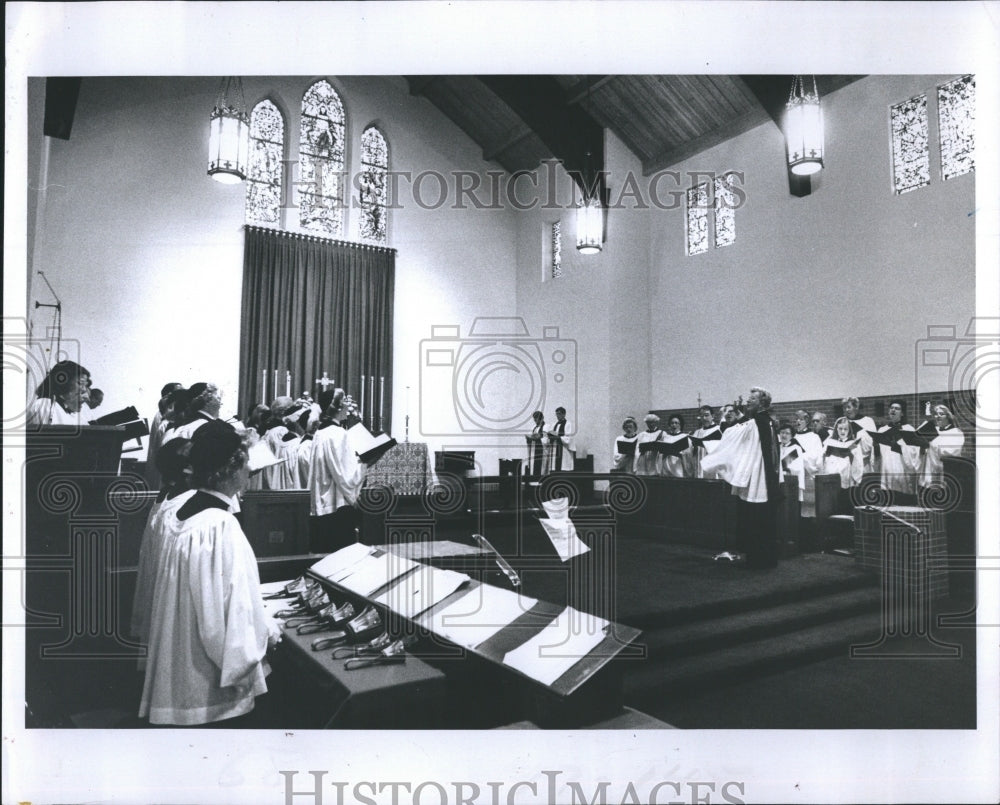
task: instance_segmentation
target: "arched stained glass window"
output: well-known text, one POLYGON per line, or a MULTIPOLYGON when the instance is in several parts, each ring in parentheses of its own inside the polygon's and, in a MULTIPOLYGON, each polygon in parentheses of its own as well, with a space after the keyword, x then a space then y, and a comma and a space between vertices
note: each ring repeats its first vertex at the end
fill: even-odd
POLYGON ((334 237, 341 237, 344 229, 343 178, 345 159, 345 112, 340 98, 329 82, 321 79, 312 85, 303 96, 299 151, 298 203, 300 210, 300 223, 303 228, 317 230, 334 237))
POLYGON ((383 245, 387 244, 387 217, 388 211, 387 196, 388 148, 386 139, 376 127, 371 126, 364 131, 361 141, 361 175, 359 184, 361 211, 360 234, 362 241, 383 245))
POLYGON ((245 219, 248 223, 280 225, 280 209, 282 188, 285 124, 281 113, 271 101, 263 100, 253 108, 250 118, 250 143, 245 202, 245 219))

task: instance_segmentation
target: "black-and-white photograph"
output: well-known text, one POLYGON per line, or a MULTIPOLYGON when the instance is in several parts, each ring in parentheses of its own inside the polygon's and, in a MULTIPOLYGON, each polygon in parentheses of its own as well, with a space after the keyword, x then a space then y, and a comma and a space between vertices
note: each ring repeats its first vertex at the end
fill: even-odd
POLYGON ((7 19, 4 344, 4 802, 505 804, 998 801, 998 503, 1000 339, 997 126, 1000 5, 993 3, 616 2, 9 4, 7 19))

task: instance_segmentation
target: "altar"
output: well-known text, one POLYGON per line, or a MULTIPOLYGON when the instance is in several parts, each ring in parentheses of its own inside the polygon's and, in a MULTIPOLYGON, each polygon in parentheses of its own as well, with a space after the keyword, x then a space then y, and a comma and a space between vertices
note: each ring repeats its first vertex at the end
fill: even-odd
POLYGON ((426 443, 412 442, 404 442, 396 445, 386 452, 369 470, 367 476, 367 486, 371 487, 380 486, 392 489, 394 493, 405 495, 423 495, 427 481, 428 459, 428 448, 426 443))

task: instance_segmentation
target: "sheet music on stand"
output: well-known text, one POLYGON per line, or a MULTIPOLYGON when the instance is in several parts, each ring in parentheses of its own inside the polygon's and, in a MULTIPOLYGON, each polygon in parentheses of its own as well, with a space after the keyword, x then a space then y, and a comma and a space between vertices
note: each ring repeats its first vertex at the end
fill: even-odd
POLYGON ((430 608, 454 592, 472 579, 465 574, 421 564, 416 572, 407 574, 373 600, 386 606, 398 614, 411 619, 430 608))
POLYGON ((516 592, 486 584, 479 584, 466 594, 443 609, 423 618, 423 625, 434 633, 461 646, 474 649, 527 612, 538 603, 537 599, 526 597, 516 592))
POLYGON ((609 622, 602 618, 567 607, 549 624, 529 640, 506 654, 503 663, 546 685, 551 685, 575 664, 590 654, 605 638, 609 622))
POLYGON ((310 570, 326 579, 332 580, 335 575, 339 575, 342 571, 352 566, 372 553, 372 547, 360 543, 354 543, 324 557, 311 566, 310 570))

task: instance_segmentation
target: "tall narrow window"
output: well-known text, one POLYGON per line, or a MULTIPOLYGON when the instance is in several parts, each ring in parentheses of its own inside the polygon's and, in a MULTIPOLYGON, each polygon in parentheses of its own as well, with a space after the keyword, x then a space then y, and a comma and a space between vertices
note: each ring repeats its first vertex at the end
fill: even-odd
POLYGON ((556 221, 551 224, 550 236, 551 238, 551 275, 552 279, 559 279, 563 276, 561 254, 561 221, 556 221))
POLYGON ((938 112, 942 175, 944 181, 975 170, 975 80, 973 76, 967 75, 937 87, 938 112))
POLYGON ((686 216, 687 226, 686 230, 687 254, 692 255, 706 252, 708 248, 708 212, 709 208, 708 193, 708 182, 697 185, 687 190, 686 197, 687 205, 686 216))
POLYGON ((361 239, 366 242, 382 245, 387 244, 387 216, 388 212, 387 197, 388 147, 385 137, 376 127, 368 127, 363 133, 361 141, 361 174, 359 182, 361 211, 360 232, 361 239))
POLYGON ((317 230, 335 237, 342 236, 344 227, 343 178, 345 159, 345 114, 341 100, 330 83, 320 79, 310 87, 303 96, 300 130, 298 200, 300 211, 300 223, 303 228, 317 230))
POLYGON ((894 190, 896 194, 901 194, 929 184, 930 180, 927 101, 926 95, 920 95, 890 107, 890 124, 892 148, 894 190))
POLYGON ((735 225, 735 210, 737 202, 737 197, 732 187, 736 180, 736 174, 728 173, 720 177, 716 177, 714 181, 714 201, 715 223, 714 229, 715 247, 719 248, 734 243, 736 238, 735 225))
POLYGON ((263 100, 253 108, 250 118, 250 142, 245 203, 245 219, 248 223, 280 225, 280 211, 283 175, 284 121, 280 112, 270 100, 263 100))

